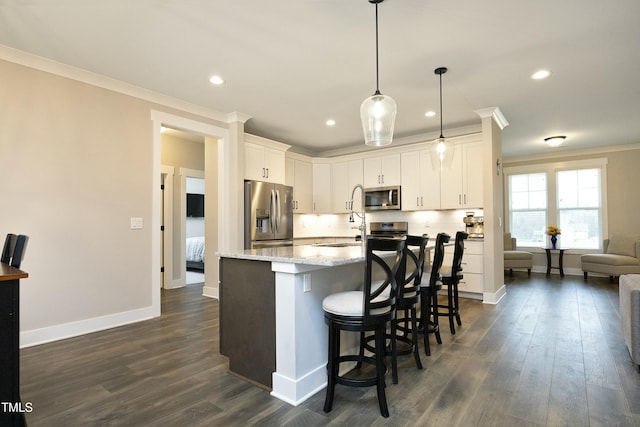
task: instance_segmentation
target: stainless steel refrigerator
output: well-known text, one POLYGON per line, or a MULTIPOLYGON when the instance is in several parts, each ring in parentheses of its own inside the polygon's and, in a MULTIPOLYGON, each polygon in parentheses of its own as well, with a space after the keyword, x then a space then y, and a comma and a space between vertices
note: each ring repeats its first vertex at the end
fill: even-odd
POLYGON ((293 244, 293 188, 285 185, 256 181, 245 181, 244 195, 245 217, 245 224, 244 237, 246 249, 252 249, 273 246, 285 246, 293 244))

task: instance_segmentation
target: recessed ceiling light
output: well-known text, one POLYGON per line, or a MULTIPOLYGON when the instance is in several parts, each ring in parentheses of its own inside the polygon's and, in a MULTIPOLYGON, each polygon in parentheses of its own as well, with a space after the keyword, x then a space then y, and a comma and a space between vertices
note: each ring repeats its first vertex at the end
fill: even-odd
POLYGON ((429 117, 433 117, 437 114, 433 111, 429 111, 425 113, 425 116, 431 118, 429 117))
POLYGON ((543 140, 551 147, 557 147, 561 145, 565 140, 567 136, 551 136, 553 137, 548 137, 543 140))
POLYGON ((325 122, 327 126, 331 127, 335 125, 336 124, 335 120, 331 119, 329 119, 325 122))
POLYGON ((221 85, 225 83, 224 79, 221 77, 217 75, 214 75, 209 78, 210 83, 211 83, 215 85, 221 85))
POLYGON ((542 70, 537 71, 531 75, 531 78, 535 80, 539 80, 547 78, 551 73, 549 70, 542 69, 542 70))

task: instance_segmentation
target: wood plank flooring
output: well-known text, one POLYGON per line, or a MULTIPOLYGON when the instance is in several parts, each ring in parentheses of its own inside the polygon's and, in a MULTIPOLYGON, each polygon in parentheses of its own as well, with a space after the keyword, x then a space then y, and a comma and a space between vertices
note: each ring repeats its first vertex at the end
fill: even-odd
POLYGON ((390 419, 380 417, 374 389, 355 389, 338 385, 332 413, 323 413, 324 390, 296 408, 271 397, 268 392, 227 373, 227 359, 218 353, 218 301, 201 296, 202 286, 163 291, 161 318, 21 350, 22 401, 32 403, 33 411, 26 416, 29 426, 328 426, 430 426, 640 426, 640 373, 630 359, 620 331, 617 284, 610 284, 606 278, 563 277, 538 275, 517 272, 505 278, 508 288, 506 297, 497 307, 466 299, 461 301, 462 325, 453 336, 444 322, 442 346, 432 343, 431 358, 421 353, 424 369, 418 372, 411 356, 399 358, 399 385, 387 384, 390 419))

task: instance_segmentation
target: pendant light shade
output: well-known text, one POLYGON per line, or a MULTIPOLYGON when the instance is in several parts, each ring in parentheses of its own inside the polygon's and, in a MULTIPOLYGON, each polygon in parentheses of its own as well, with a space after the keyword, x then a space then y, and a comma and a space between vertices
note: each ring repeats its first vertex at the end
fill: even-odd
POLYGON ((360 110, 364 136, 366 145, 375 146, 383 146, 388 145, 392 142, 397 106, 395 101, 389 96, 381 94, 379 87, 378 44, 378 4, 384 0, 369 0, 369 2, 375 4, 376 10, 375 16, 376 32, 376 90, 374 94, 362 102, 360 110))
POLYGON ((376 93, 362 102, 360 111, 366 145, 377 146, 383 146, 391 144, 393 136, 395 118, 397 110, 396 102, 391 97, 376 93))
POLYGON ((434 169, 450 169, 453 163, 454 149, 455 148, 454 144, 443 136, 442 102, 442 74, 447 72, 447 67, 440 67, 433 71, 436 74, 440 76, 440 136, 431 143, 430 149, 432 165, 434 169))

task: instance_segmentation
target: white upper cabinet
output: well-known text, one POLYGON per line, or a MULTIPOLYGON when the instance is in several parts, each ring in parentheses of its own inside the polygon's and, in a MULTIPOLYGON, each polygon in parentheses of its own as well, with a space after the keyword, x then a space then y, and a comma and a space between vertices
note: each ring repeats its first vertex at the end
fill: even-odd
POLYGON ((278 183, 285 184, 285 150, 283 150, 252 142, 245 142, 245 179, 278 183))
POLYGON ((294 213, 313 213, 313 167, 312 162, 286 157, 286 179, 285 184, 293 187, 293 208, 294 213))
POLYGON ((432 167, 430 154, 428 150, 406 152, 401 154, 401 192, 402 210, 406 211, 439 209, 441 204, 440 197, 440 171, 432 167))
POLYGON ((400 165, 401 163, 400 154, 392 154, 373 157, 366 157, 364 160, 364 184, 365 188, 372 188, 389 186, 400 185, 401 179, 400 165))
MULTIPOLYGON (((349 160, 334 162, 331 166, 331 189, 332 211, 335 213, 344 213, 350 211, 350 204, 351 194, 354 186, 363 182, 363 159, 357 159, 355 160, 349 160)), ((360 211, 362 200, 362 192, 358 190, 354 195, 354 207, 356 211, 360 211)))
POLYGON ((332 213, 331 192, 331 163, 313 163, 313 213, 332 213))
POLYGON ((481 142, 468 143, 456 145, 454 152, 454 160, 451 169, 446 169, 441 172, 441 208, 446 209, 469 208, 479 208, 483 207, 483 183, 482 146, 481 142))

